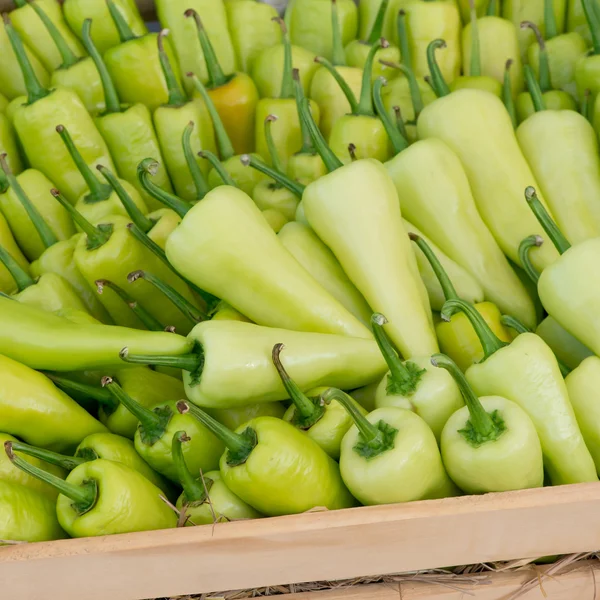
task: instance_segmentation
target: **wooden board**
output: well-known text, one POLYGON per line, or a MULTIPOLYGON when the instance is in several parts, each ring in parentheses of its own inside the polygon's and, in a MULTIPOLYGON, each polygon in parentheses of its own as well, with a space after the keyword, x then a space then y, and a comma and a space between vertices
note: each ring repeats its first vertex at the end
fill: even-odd
POLYGON ((0 577, 2 597, 12 600, 106 600, 130 600, 315 581, 328 581, 493 561, 592 551, 600 549, 600 484, 595 483, 524 491, 308 514, 174 530, 141 533, 91 539, 71 540, 0 548, 0 577))

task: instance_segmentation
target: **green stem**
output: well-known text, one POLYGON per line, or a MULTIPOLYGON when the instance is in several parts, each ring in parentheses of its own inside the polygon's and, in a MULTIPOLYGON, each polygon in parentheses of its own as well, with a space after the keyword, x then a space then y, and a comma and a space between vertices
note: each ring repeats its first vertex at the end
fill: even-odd
POLYGON ((13 2, 16 8, 22 8, 26 6, 27 6, 27 0, 13 0, 13 2))
POLYGON ((28 98, 28 104, 32 104, 48 95, 52 92, 42 86, 37 77, 25 50, 24 46, 20 37, 14 29, 7 13, 3 13, 3 18, 6 32, 22 73, 28 98))
POLYGON ((187 371, 193 373, 202 369, 204 361, 203 352, 191 353, 183 355, 173 356, 133 355, 129 353, 128 348, 123 348, 119 354, 120 359, 127 363, 134 364, 139 364, 149 366, 156 366, 171 367, 187 371))
POLYGON ((68 152, 90 191, 85 197, 84 201, 89 204, 108 200, 112 193, 112 189, 110 185, 102 184, 94 174, 75 145, 73 140, 68 131, 63 125, 57 125, 56 130, 60 136, 68 152))
POLYGON ((520 321, 516 318, 508 315, 502 315, 500 319, 502 325, 515 331, 519 334, 528 333, 532 333, 532 330, 527 327, 520 321))
POLYGON ((587 88, 584 92, 583 97, 581 103, 580 113, 591 123, 593 118, 592 110, 591 95, 591 90, 587 88))
POLYGON ((56 26, 41 7, 35 2, 30 2, 29 4, 36 13, 44 25, 57 49, 60 55, 61 55, 62 63, 59 68, 62 69, 67 69, 71 67, 81 60, 81 58, 75 55, 56 26))
POLYGON ((178 411, 182 414, 190 414, 201 423, 218 439, 223 442, 228 450, 228 465, 233 466, 243 464, 250 455, 257 443, 257 436, 253 429, 247 428, 242 434, 238 434, 232 431, 199 408, 192 404, 180 400, 177 404, 178 411))
POLYGON ((4 444, 5 452, 12 463, 23 471, 36 478, 50 485, 59 491, 63 495, 73 500, 73 508, 80 516, 91 509, 95 505, 98 493, 97 488, 97 483, 93 480, 89 480, 79 485, 72 484, 31 464, 22 458, 14 454, 13 449, 13 442, 7 440, 4 444))
POLYGON ((12 442, 12 448, 13 452, 17 452, 39 459, 48 463, 62 468, 68 471, 71 471, 80 465, 87 461, 83 459, 64 455, 51 451, 20 442, 12 442))
POLYGON ((118 404, 108 390, 98 387, 85 384, 65 378, 55 373, 46 372, 43 374, 52 381, 54 385, 69 395, 73 393, 83 395, 101 404, 106 408, 111 409, 113 413, 118 404))
POLYGON ((376 114, 382 122, 393 147, 395 153, 397 154, 406 149, 409 144, 407 138, 403 137, 402 133, 385 108, 382 97, 382 90, 383 86, 387 85, 387 80, 383 77, 378 77, 374 84, 373 93, 373 100, 376 114))
POLYGON ((535 111, 539 112, 547 109, 546 108, 541 89, 536 79, 532 68, 528 65, 524 65, 524 72, 526 85, 531 96, 535 111))
POLYGON ((27 214, 38 234, 45 248, 49 248, 58 242, 58 239, 52 230, 46 222, 37 208, 29 198, 8 165, 6 152, 0 155, 0 169, 4 174, 8 184, 27 214))
POLYGON ((380 63, 386 66, 400 70, 406 77, 408 82, 415 118, 415 123, 424 107, 421 92, 416 77, 412 68, 407 67, 403 64, 394 63, 394 62, 380 60, 380 63))
POLYGON ((367 38, 366 42, 371 45, 376 44, 378 40, 382 37, 382 33, 387 9, 389 4, 389 0, 382 0, 372 27, 370 32, 367 38))
POLYGON ((409 233, 409 238, 416 244, 426 257, 432 268, 440 284, 446 301, 456 299, 460 298, 459 297, 447 273, 427 242, 419 236, 413 233, 409 233))
MULTIPOLYGON (((329 147, 313 118, 310 108, 309 99, 303 98, 298 104, 300 119, 304 123, 318 153, 321 157, 328 171, 331 172, 343 166, 343 164, 329 147)), ((301 86, 298 69, 293 69, 293 77, 296 87, 301 86)))
POLYGON ((278 120, 278 117, 270 113, 265 119, 264 124, 264 131, 267 148, 274 170, 283 173, 284 171, 281 161, 272 133, 272 123, 278 120))
POLYGON ((530 250, 535 247, 540 247, 544 241, 542 237, 538 235, 531 235, 524 239, 519 246, 518 253, 521 264, 524 270, 534 284, 537 284, 539 280, 539 274, 533 265, 530 259, 530 250))
POLYGON ((441 316, 444 321, 450 322, 452 315, 458 312, 464 313, 473 327, 481 343, 484 353, 484 357, 481 363, 502 348, 508 345, 496 336, 482 316, 473 305, 460 299, 456 298, 446 301, 441 312, 441 316))
POLYGON ((115 192, 135 225, 145 232, 149 232, 156 223, 144 215, 123 186, 118 178, 106 167, 98 164, 97 169, 103 176, 111 187, 115 192))
POLYGON ((120 101, 116 88, 103 59, 100 53, 93 42, 91 35, 92 19, 85 19, 82 30, 82 41, 84 46, 94 63, 99 74, 102 83, 105 99, 106 108, 104 114, 112 114, 122 112, 120 101))
POLYGON ((448 95, 450 93, 450 89, 444 78, 436 58, 435 53, 437 49, 442 49, 447 47, 445 40, 439 39, 431 41, 427 48, 427 59, 431 77, 431 83, 435 93, 438 98, 448 95))
POLYGON ((600 19, 594 6, 595 0, 581 0, 586 19, 590 29, 593 45, 593 54, 595 55, 600 54, 600 19))
POLYGON ((474 0, 469 0, 470 10, 471 36, 471 53, 470 76, 481 76, 481 66, 480 43, 476 9, 474 0))
POLYGON ((253 168, 273 179, 282 186, 301 198, 305 188, 301 183, 292 180, 281 172, 274 169, 253 155, 241 155, 240 160, 244 166, 253 168))
POLYGON ((281 99, 290 99, 295 97, 294 82, 292 74, 293 72, 293 62, 292 49, 287 28, 283 19, 279 17, 275 17, 271 19, 278 23, 281 28, 284 48, 284 61, 282 81, 280 96, 281 99))
POLYGON ((554 11, 553 0, 544 0, 544 26, 546 39, 550 40, 558 35, 558 31, 556 19, 554 11))
POLYGON ((461 371, 454 361, 444 354, 435 354, 431 359, 431 363, 436 367, 444 369, 449 372, 459 388, 467 406, 469 413, 469 421, 466 429, 459 431, 463 436, 467 442, 476 447, 484 443, 495 440, 505 431, 506 427, 497 413, 496 418, 485 410, 461 371))
POLYGON ((112 290, 116 294, 126 303, 131 310, 140 320, 145 327, 151 331, 165 331, 165 326, 159 322, 159 321, 124 290, 116 284, 106 279, 99 279, 94 282, 96 286, 98 294, 102 294, 105 288, 112 290))
POLYGON ((287 393, 294 405, 300 421, 308 422, 312 423, 308 427, 312 426, 324 413, 324 409, 319 405, 318 407, 304 394, 293 379, 289 375, 282 364, 280 358, 281 351, 285 348, 284 344, 279 343, 274 346, 272 350, 272 361, 277 371, 287 393))
POLYGON ((225 85, 229 78, 224 73, 221 67, 216 54, 207 34, 199 14, 193 9, 189 9, 184 12, 186 17, 194 19, 196 26, 200 43, 204 56, 205 62, 211 83, 211 89, 225 85))
POLYGON ((514 130, 518 125, 517 117, 512 90, 512 83, 510 75, 510 70, 513 64, 513 59, 508 59, 505 64, 504 81, 503 80, 502 96, 503 102, 511 119, 514 130))
POLYGON ((350 155, 351 162, 355 162, 357 160, 356 151, 356 145, 353 143, 349 143, 347 147, 349 155, 350 155))
POLYGON ((234 156, 235 152, 229 136, 224 126, 221 118, 206 88, 194 73, 188 73, 187 76, 190 77, 196 89, 200 94, 210 115, 213 125, 218 148, 221 159, 224 161, 234 156))
POLYGON ((400 9, 397 18, 397 30, 402 64, 408 69, 412 69, 412 60, 408 35, 408 29, 406 21, 406 13, 404 9, 400 9))
POLYGON ((333 64, 339 66, 344 66, 346 63, 345 55, 342 38, 339 21, 339 17, 337 4, 337 0, 331 0, 331 9, 332 13, 331 17, 332 27, 332 56, 333 64))
POLYGON ((535 188, 528 186, 525 191, 525 198, 536 218, 558 251, 561 255, 569 249, 571 245, 562 233, 556 224, 552 219, 538 197, 535 188))
POLYGON ((24 270, 4 247, 0 246, 0 261, 8 271, 16 283, 18 291, 20 292, 31 286, 35 283, 32 277, 24 270))
POLYGON ((129 25, 121 13, 112 0, 105 0, 108 9, 119 36, 121 43, 136 39, 137 37, 133 32, 129 25))
POLYGON ((299 81, 295 82, 292 75, 292 80, 294 92, 294 96, 296 104, 299 122, 302 136, 303 144, 299 154, 304 154, 317 155, 316 150, 309 130, 301 114, 301 104, 305 97, 303 88, 299 81))
POLYGON ((401 110, 399 106, 395 105, 395 106, 391 107, 395 114, 396 125, 400 133, 405 140, 409 139, 405 124, 402 115, 401 110))
POLYGON ((225 168, 223 164, 219 159, 217 155, 207 150, 203 150, 198 152, 198 156, 208 161, 217 173, 226 186, 227 185, 234 187, 239 187, 225 168))
POLYGON ((169 58, 164 47, 164 38, 169 34, 169 30, 164 29, 159 32, 157 38, 158 54, 161 67, 168 91, 168 101, 167 106, 176 107, 183 106, 187 101, 187 96, 181 87, 173 69, 169 58))
POLYGON ((172 456, 173 464, 177 473, 177 477, 183 488, 187 501, 191 503, 196 503, 203 502, 206 498, 206 492, 202 483, 191 474, 186 464, 182 448, 182 444, 191 440, 184 431, 177 431, 172 438, 172 456))
POLYGON ((97 226, 92 225, 85 217, 71 205, 57 189, 52 189, 50 192, 53 196, 69 213, 75 223, 82 231, 86 235, 87 241, 87 250, 93 250, 98 249, 109 241, 113 231, 113 224, 101 224, 97 226))
POLYGON ((351 113, 356 114, 358 110, 358 102, 354 93, 346 81, 332 63, 325 58, 321 57, 316 57, 314 60, 325 68, 332 76, 344 94, 347 100, 350 105, 351 113))
POLYGON ((155 159, 147 158, 139 163, 137 170, 138 179, 143 189, 152 197, 177 213, 182 219, 192 207, 189 203, 170 193, 162 189, 153 182, 150 177, 156 174, 160 165, 155 159))
POLYGON ((199 166, 192 149, 191 144, 191 136, 196 123, 190 121, 184 129, 182 137, 182 144, 185 158, 189 171, 190 171, 196 192, 196 200, 199 201, 203 199, 210 190, 210 188, 202 171, 199 166))
POLYGON ((376 54, 380 49, 389 47, 389 43, 383 37, 378 44, 374 44, 369 51, 363 70, 360 98, 357 110, 351 114, 358 116, 374 116, 372 94, 372 79, 373 65, 376 54))
POLYGON ((549 91, 551 89, 550 70, 548 55, 545 40, 536 24, 530 21, 523 21, 521 24, 521 29, 526 29, 528 28, 532 30, 534 34, 539 47, 539 85, 542 93, 549 91))
POLYGON ((142 270, 138 270, 128 274, 127 278, 130 283, 133 283, 139 279, 143 279, 152 285, 171 301, 176 307, 181 312, 194 324, 206 319, 207 315, 203 313, 184 297, 174 288, 157 277, 152 274, 142 270))
POLYGON ((496 16, 497 12, 497 5, 496 0, 490 0, 487 7, 486 16, 496 16))

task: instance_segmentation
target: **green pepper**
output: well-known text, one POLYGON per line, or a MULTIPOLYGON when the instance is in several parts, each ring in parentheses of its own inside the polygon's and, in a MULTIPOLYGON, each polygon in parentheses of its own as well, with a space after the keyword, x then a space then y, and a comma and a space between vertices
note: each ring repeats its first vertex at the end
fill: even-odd
POLYGON ((354 506, 355 502, 343 484, 337 464, 310 438, 287 422, 268 416, 258 417, 242 425, 233 432, 195 406, 180 400, 176 408, 184 415, 188 414, 201 423, 225 444, 226 449, 220 460, 220 472, 228 489, 259 512, 268 516, 302 513, 316 507, 325 507, 332 510, 354 506), (288 493, 290 489, 294 490, 293 494, 288 493))
MULTIPOLYGON (((223 0, 157 0, 156 9, 158 17, 163 26, 171 31, 173 36, 173 42, 182 73, 194 72, 203 83, 209 82, 209 73, 194 21, 185 16, 186 10, 192 9, 199 14, 206 28, 209 38, 221 67, 226 75, 233 73, 236 69, 236 59, 231 36, 228 28, 227 15, 223 0)), ((188 91, 192 92, 191 82, 187 81, 188 91)))
MULTIPOLYGON (((591 44, 593 42, 593 38, 587 18, 585 6, 581 0, 569 0, 568 3, 566 18, 567 18, 567 31, 571 32, 575 32, 582 36, 587 44, 591 44)), ((596 11, 598 7, 597 0, 593 0, 594 1, 589 6, 596 11)))
POLYGON ((582 100, 587 90, 590 91, 589 103, 593 106, 600 91, 600 13, 597 6, 596 0, 581 0, 587 22, 588 22, 592 41, 592 51, 581 56, 577 62, 575 68, 575 80, 577 88, 577 95, 582 100))
MULTIPOLYGON (((0 244, 11 256, 17 263, 19 267, 27 273, 30 273, 30 265, 18 246, 4 216, 0 212, 0 244)), ((6 267, 2 265, 0 268, 0 292, 9 295, 17 292, 17 285, 15 280, 6 267)))
POLYGON ((331 251, 318 237, 310 227, 296 222, 290 222, 283 227, 278 235, 280 241, 283 245, 294 257, 314 278, 325 289, 363 323, 369 323, 371 311, 365 300, 350 280, 331 251))
POLYGON ((348 389, 353 389, 373 382, 383 376, 386 366, 374 340, 336 335, 290 331, 238 321, 217 320, 198 323, 188 337, 195 345, 187 356, 176 356, 174 352, 165 352, 162 357, 144 355, 142 351, 127 347, 121 351, 121 358, 128 363, 172 366, 184 369, 184 383, 187 397, 198 406, 209 408, 234 408, 262 402, 275 402, 288 398, 271 360, 271 350, 276 343, 283 343, 288 347, 287 358, 289 373, 303 390, 315 388, 326 382, 348 389))
POLYGON ((18 243, 26 257, 30 260, 34 260, 40 257, 46 248, 59 240, 65 240, 71 237, 75 232, 74 224, 68 213, 54 202, 50 193, 53 185, 40 171, 29 169, 15 177, 12 173, 6 161, 6 155, 0 155, 0 170, 7 185, 0 197, 0 207, 18 243), (41 219, 41 213, 47 216, 42 225, 36 226, 37 221, 41 219))
POLYGON ((553 317, 548 316, 541 322, 536 330, 536 334, 544 340, 551 348, 559 360, 566 364, 572 370, 579 366, 586 358, 593 355, 593 352, 562 327, 558 323, 553 317))
POLYGON ((431 362, 434 366, 451 374, 459 387, 467 405, 450 416, 442 432, 441 451, 444 465, 450 477, 459 488, 469 494, 476 494, 542 487, 544 479, 543 457, 539 438, 531 418, 519 405, 503 397, 495 396, 477 397, 458 366, 447 356, 440 354, 432 356, 431 362))
POLYGON ((497 395, 516 403, 527 413, 533 422, 540 440, 544 459, 544 466, 553 485, 597 481, 594 463, 579 429, 563 378, 552 350, 536 334, 522 333, 512 343, 507 344, 498 339, 475 309, 461 300, 454 299, 447 302, 442 312, 442 318, 449 318, 457 311, 463 312, 476 330, 484 350, 484 359, 466 370, 466 377, 474 392, 480 396, 497 395))
POLYGON ((173 460, 177 468, 179 480, 184 490, 178 499, 176 506, 180 513, 179 525, 192 526, 246 519, 260 518, 262 515, 229 490, 223 481, 220 471, 216 470, 203 474, 197 477, 191 473, 186 464, 181 445, 190 441, 185 431, 179 431, 173 437, 172 446, 173 460))
MULTIPOLYGON (((92 38, 97 49, 102 53, 121 43, 120 33, 112 18, 105 0, 65 0, 63 7, 64 16, 71 29, 85 41, 81 33, 86 19, 91 19, 95 23, 94 32, 92 38)), ((141 36, 149 32, 134 0, 113 0, 113 3, 120 13, 125 22, 135 35, 141 36)))
POLYGON ((15 0, 16 9, 10 12, 9 15, 15 29, 23 40, 31 49, 50 74, 63 65, 63 57, 55 42, 53 32, 63 39, 66 49, 79 58, 84 55, 84 50, 75 35, 68 26, 63 17, 60 5, 56 0, 39 0, 29 3, 25 0, 15 0))
POLYGON ((240 407, 225 409, 205 409, 207 413, 216 419, 221 423, 231 429, 236 429, 243 424, 252 419, 261 416, 270 416, 278 418, 283 418, 286 411, 285 406, 279 402, 260 402, 240 407))
POLYGON ((6 109, 9 103, 9 100, 4 95, 0 93, 0 113, 3 113, 6 109))
POLYGON ((134 439, 135 448, 139 455, 156 471, 172 481, 178 481, 177 469, 174 464, 171 449, 172 438, 177 431, 184 430, 189 433, 192 443, 186 445, 185 453, 188 464, 193 471, 209 471, 216 468, 224 447, 220 440, 212 434, 210 430, 200 424, 190 415, 181 415, 176 408, 176 401, 164 401, 150 409, 130 397, 115 380, 109 377, 103 377, 102 384, 118 402, 122 404, 138 421, 134 439))
POLYGON ((409 410, 393 407, 379 408, 365 416, 358 410, 350 397, 339 389, 329 388, 321 397, 326 404, 335 401, 339 403, 348 411, 354 423, 342 440, 340 462, 340 469, 343 480, 352 494, 364 505, 391 504, 417 500, 441 498, 458 495, 458 491, 445 472, 434 435, 423 419, 409 410))
POLYGON ((6 442, 5 449, 14 464, 29 474, 53 486, 60 492, 56 507, 56 514, 63 529, 72 537, 89 537, 160 529, 175 528, 177 521, 176 513, 161 499, 161 490, 142 475, 130 467, 111 460, 99 459, 81 464, 74 468, 64 481, 59 478, 29 463, 13 453, 11 442, 6 442))
MULTIPOLYGON (((464 167, 479 212, 505 254, 514 262, 519 264, 518 247, 522 240, 529 235, 539 232, 539 227, 522 201, 523 189, 535 182, 535 178, 518 145, 510 117, 501 100, 488 93, 478 90, 463 89, 443 97, 424 109, 417 126, 419 137, 423 139, 435 137, 445 142, 457 155, 464 167)), ((556 260, 557 254, 551 247, 542 247, 536 252, 534 259, 537 267, 544 267, 556 260)), ((514 313, 528 325, 532 323, 532 316, 523 317, 514 313)), ((511 310, 502 310, 511 315, 511 310)))
POLYGON ((240 70, 249 73, 257 56, 263 50, 281 44, 281 30, 272 20, 279 15, 274 7, 255 0, 238 0, 234 2, 226 2, 225 5, 232 43, 240 70))
MULTIPOLYGON (((112 18, 119 32, 121 43, 117 46, 109 48, 104 54, 104 60, 120 97, 121 101, 127 104, 143 103, 152 111, 169 101, 169 91, 162 68, 157 44, 158 34, 154 33, 147 33, 139 36, 134 33, 114 4, 114 0, 106 0, 112 18)), ((168 40, 165 45, 165 51, 173 65, 175 55, 168 40)), ((176 81, 180 82, 180 75, 179 70, 176 65, 173 69, 173 75, 176 81)))
MULTIPOLYGON (((502 3, 495 0, 474 0, 477 17, 482 17, 486 15, 499 15, 501 6, 502 3)), ((460 9, 462 20, 465 24, 470 22, 471 8, 471 4, 470 0, 457 0, 457 3, 460 9)))
POLYGON ((74 143, 85 150, 84 157, 87 164, 101 162, 110 168, 114 168, 106 145, 85 107, 75 92, 66 88, 58 88, 51 91, 43 87, 35 74, 19 37, 8 22, 5 27, 24 75, 27 90, 28 102, 15 108, 13 116, 14 126, 31 166, 53 180, 55 184, 63 189, 70 202, 74 203, 85 190, 85 181, 79 173, 62 142, 56 134, 56 126, 59 121, 75 134, 74 143))
POLYGON ((349 395, 355 400, 364 408, 369 412, 372 412, 375 408, 375 402, 376 392, 379 386, 380 380, 349 392, 349 395))
MULTIPOLYGON (((285 17, 287 27, 289 31, 292 44, 303 47, 329 60, 333 59, 333 39, 331 19, 331 8, 332 0, 291 0, 287 7, 285 17)), ((333 0, 338 6, 339 22, 342 42, 344 46, 356 37, 358 26, 358 10, 353 0, 333 0)))
MULTIPOLYGON (((7 162, 12 172, 16 174, 20 174, 24 168, 19 149, 19 142, 17 138, 11 120, 5 115, 0 113, 0 154, 5 154, 7 162)), ((0 172, 0 190, 6 186, 6 179, 2 172, 0 172)))

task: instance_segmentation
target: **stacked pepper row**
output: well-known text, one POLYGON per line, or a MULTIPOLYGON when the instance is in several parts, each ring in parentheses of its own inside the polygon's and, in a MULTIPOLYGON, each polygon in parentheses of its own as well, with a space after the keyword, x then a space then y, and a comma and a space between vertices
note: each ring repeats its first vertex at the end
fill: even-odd
POLYGON ((371 0, 292 0, 282 21, 271 7, 253 0, 167 0, 155 3, 164 31, 149 34, 132 0, 19 0, 0 28, 0 364, 0 540, 36 541, 110 534, 349 507, 595 481, 600 470, 599 358, 600 210, 599 102, 600 8, 594 0, 463 1, 371 0))

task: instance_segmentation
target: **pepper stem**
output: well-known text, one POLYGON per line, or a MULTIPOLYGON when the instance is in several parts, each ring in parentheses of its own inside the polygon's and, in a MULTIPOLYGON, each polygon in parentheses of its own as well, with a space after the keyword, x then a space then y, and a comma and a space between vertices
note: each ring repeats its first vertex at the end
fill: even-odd
POLYGON ((402 115, 401 110, 399 106, 396 105, 392 107, 395 115, 396 126, 404 139, 407 140, 409 139, 405 124, 402 115))
POLYGON ((177 107, 184 105, 187 101, 186 95, 182 89, 173 70, 171 63, 164 47, 164 39, 169 33, 169 29, 164 29, 159 32, 157 38, 158 54, 161 67, 168 91, 168 106, 177 107))
POLYGON ((542 237, 538 235, 531 235, 526 238, 520 243, 518 251, 519 259, 524 270, 534 284, 537 284, 539 280, 539 274, 533 265, 530 259, 530 250, 535 247, 540 247, 544 241, 542 237))
POLYGON ((475 4, 475 0, 469 0, 470 12, 471 36, 471 51, 470 76, 481 76, 481 65, 480 44, 478 22, 475 4))
POLYGON ((240 159, 241 163, 245 166, 250 167, 272 178, 278 183, 299 197, 301 197, 305 188, 301 183, 293 181, 281 172, 271 167, 259 159, 255 156, 246 154, 241 156, 240 159))
POLYGON ((296 414, 295 425, 303 429, 308 429, 318 421, 323 415, 325 411, 321 405, 315 405, 302 391, 295 382, 289 375, 282 364, 280 358, 281 351, 285 348, 284 344, 279 343, 274 346, 272 350, 272 360, 287 393, 295 406, 296 414))
POLYGON ((113 232, 113 224, 100 224, 96 226, 92 225, 83 215, 71 205, 57 189, 53 189, 49 191, 55 199, 67 210, 75 223, 83 232, 86 236, 87 240, 87 249, 91 251, 99 248, 108 242, 113 232))
POLYGON ((346 81, 332 63, 325 58, 317 56, 314 60, 325 68, 332 76, 344 94, 347 100, 350 105, 351 113, 356 114, 358 110, 358 102, 354 93, 346 81))
POLYGON ((444 78, 436 58, 435 53, 436 49, 443 49, 447 47, 445 40, 441 39, 431 41, 427 48, 427 59, 431 77, 431 84, 435 93, 438 98, 448 95, 450 93, 450 89, 444 78))
POLYGON ((185 158, 189 171, 190 171, 196 192, 196 200, 199 201, 203 199, 210 190, 203 173, 199 166, 192 149, 191 144, 191 136, 196 123, 190 121, 184 129, 182 137, 182 144, 185 158))
POLYGON ((580 114, 583 116, 591 123, 593 122, 593 115, 591 99, 591 90, 587 88, 584 92, 580 108, 580 114))
POLYGON ((114 412, 118 404, 108 390, 98 387, 89 385, 68 379, 54 373, 44 372, 44 375, 52 381, 56 387, 68 394, 74 393, 84 395, 96 401, 114 412))
POLYGON ((506 425, 497 410, 490 414, 484 408, 467 381, 464 375, 454 361, 446 355, 436 354, 430 359, 433 366, 444 369, 449 372, 461 391, 469 412, 470 417, 464 429, 458 431, 470 445, 477 448, 487 442, 496 440, 506 429, 506 425))
POLYGON ((420 380, 425 371, 424 369, 420 369, 416 364, 410 361, 403 363, 384 330, 384 325, 388 323, 386 317, 379 313, 374 313, 371 318, 371 324, 374 336, 378 346, 388 366, 390 373, 387 378, 387 384, 386 391, 388 395, 411 396, 416 390, 420 380))
POLYGON ((270 114, 265 118, 264 125, 264 131, 267 148, 274 170, 283 173, 283 169, 280 157, 272 133, 272 123, 278 120, 277 116, 270 114))
POLYGON ((67 69, 71 67, 81 60, 81 58, 75 55, 56 26, 43 9, 35 2, 30 2, 29 4, 39 17, 51 38, 61 56, 62 62, 59 68, 62 69, 67 69))
POLYGON ((333 64, 337 66, 344 66, 346 63, 345 55, 340 28, 337 0, 331 0, 331 12, 332 34, 332 56, 333 64))
POLYGON ((170 300, 191 322, 196 324, 208 317, 203 313, 184 297, 174 288, 160 279, 160 278, 142 270, 138 270, 127 274, 128 283, 133 283, 139 279, 143 279, 152 285, 170 300))
POLYGON ((372 79, 373 65, 376 54, 380 49, 389 47, 389 43, 383 37, 378 44, 374 44, 369 51, 364 65, 359 103, 356 111, 351 114, 358 116, 374 116, 372 93, 372 79))
POLYGON ((546 108, 541 89, 530 66, 525 64, 524 69, 525 81, 533 102, 536 113, 547 109, 546 108))
MULTIPOLYGON (((310 104, 308 99, 302 98, 298 103, 300 119, 304 123, 318 153, 321 157, 328 171, 331 172, 344 165, 329 147, 313 118, 310 108, 310 104)), ((293 69, 293 77, 296 87, 301 86, 298 69, 293 69)))
POLYGON ((600 14, 596 12, 595 4, 595 0, 580 0, 583 7, 584 13, 590 29, 593 45, 593 54, 595 55, 600 54, 600 14))
POLYGON ((4 13, 3 18, 6 32, 22 73, 27 94, 29 105, 49 95, 51 91, 43 87, 39 81, 25 50, 22 40, 13 27, 8 14, 4 13))
POLYGON ((64 455, 51 451, 20 442, 12 441, 12 448, 13 452, 19 452, 28 456, 34 457, 53 465, 60 467, 68 471, 70 471, 87 461, 83 459, 64 455))
POLYGON ((537 25, 530 21, 524 21, 520 23, 521 29, 532 29, 539 47, 539 85, 542 93, 549 91, 551 89, 550 72, 550 68, 546 44, 541 32, 537 25))
POLYGON ((46 249, 52 246, 59 241, 55 234, 46 222, 37 208, 31 201, 8 165, 6 152, 0 155, 0 168, 4 174, 8 184, 23 207, 37 232, 46 249))
POLYGON ((98 165, 96 169, 100 172, 117 195, 135 225, 145 232, 149 232, 156 223, 144 215, 123 186, 118 178, 106 167, 102 165, 98 165))
POLYGON ((282 99, 290 99, 295 97, 294 91, 293 68, 293 63, 292 48, 287 28, 283 19, 279 17, 273 17, 272 20, 278 23, 282 32, 284 51, 284 60, 282 82, 280 97, 282 99))
POLYGON ((481 363, 502 348, 508 345, 496 336, 482 316, 473 305, 459 298, 455 298, 445 301, 441 313, 441 318, 445 321, 449 322, 453 314, 460 312, 464 313, 470 322, 478 337, 482 346, 484 353, 484 357, 481 363))
MULTIPOLYGON (((306 154, 317 155, 316 150, 309 130, 301 114, 301 107, 300 105, 305 96, 303 88, 299 81, 297 83, 292 77, 294 93, 294 98, 295 98, 299 122, 302 136, 303 144, 299 154, 306 154)), ((318 57, 314 59, 316 61, 318 57)))
POLYGON ((201 96, 206 106, 212 121, 215 133, 216 140, 220 156, 223 161, 228 159, 235 155, 235 152, 229 136, 224 126, 221 118, 206 88, 194 73, 187 73, 187 76, 191 78, 194 86, 201 96))
POLYGON ((4 444, 5 452, 12 463, 26 473, 50 485, 59 491, 63 495, 73 500, 72 508, 80 515, 89 511, 96 503, 98 493, 96 481, 92 480, 85 481, 80 485, 74 485, 42 469, 31 464, 22 458, 14 454, 13 449, 13 442, 7 440, 4 444))
POLYGON ((502 315, 500 319, 502 325, 511 329, 515 331, 519 334, 528 333, 533 332, 519 320, 517 318, 507 315, 502 315))
POLYGON ((19 292, 20 292, 29 287, 35 283, 32 277, 24 270, 4 247, 0 246, 0 261, 8 271, 16 283, 19 292))
POLYGON ((130 354, 127 348, 123 348, 119 354, 120 359, 131 364, 140 364, 150 366, 158 366, 178 368, 195 374, 196 373, 200 374, 204 363, 204 356, 201 347, 198 352, 175 356, 134 355, 130 354))
POLYGON ((146 158, 139 163, 137 170, 138 179, 143 189, 152 197, 177 213, 182 219, 192 207, 189 203, 170 193, 157 186, 149 177, 156 174, 160 164, 154 158, 146 158))
POLYGON ((382 0, 375 18, 373 25, 369 34, 367 38, 366 42, 371 45, 376 44, 378 40, 382 37, 382 33, 387 9, 389 4, 389 0, 382 0))
POLYGON ((399 9, 396 23, 402 63, 407 69, 412 69, 412 60, 410 46, 408 36, 408 29, 406 21, 406 13, 404 9, 399 9))
POLYGON ((207 150, 203 150, 198 152, 198 156, 208 161, 217 173, 226 186, 227 185, 234 187, 238 187, 236 183, 233 179, 230 174, 225 168, 223 164, 219 159, 216 154, 207 150))
POLYGON ((487 7, 486 16, 496 16, 497 12, 497 4, 496 0, 490 0, 487 7))
POLYGON ((106 279, 99 279, 94 282, 95 283, 98 294, 103 294, 105 287, 111 290, 125 302, 131 310, 140 320, 145 327, 151 331, 164 331, 166 327, 159 322, 159 321, 124 290, 116 284, 106 279))
POLYGON ((556 248, 561 255, 569 249, 571 245, 562 233, 556 224, 552 219, 545 208, 540 201, 536 191, 532 186, 528 186, 525 191, 525 197, 530 208, 556 248))
POLYGON ((384 65, 399 70, 406 76, 408 83, 414 112, 415 116, 414 120, 415 124, 424 107, 421 92, 416 77, 412 68, 404 66, 406 65, 388 61, 380 60, 379 62, 384 65))
POLYGON ((187 501, 191 503, 196 503, 203 502, 206 498, 206 492, 202 483, 195 478, 190 472, 185 461, 182 448, 183 443, 190 441, 190 439, 184 431, 179 431, 174 434, 172 441, 172 455, 173 463, 177 473, 177 477, 183 488, 187 501))
POLYGON ((63 125, 59 125, 55 128, 62 140, 68 152, 90 191, 85 197, 83 201, 90 204, 107 200, 112 195, 112 189, 110 185, 102 184, 94 174, 75 145, 73 140, 68 131, 63 125))
POLYGON ((546 39, 552 39, 558 35, 558 31, 556 19, 554 11, 553 0, 544 0, 544 26, 546 39))
POLYGON ((383 77, 378 77, 374 84, 373 91, 373 100, 375 108, 375 112, 382 122, 393 147, 395 154, 399 153, 408 147, 408 141, 402 135, 396 124, 392 120, 385 108, 382 98, 382 87, 387 85, 387 80, 383 77))
POLYGON ((228 454, 227 463, 231 466, 235 466, 243 464, 248 458, 258 442, 256 432, 248 427, 242 434, 238 434, 232 431, 199 408, 192 404, 180 400, 177 404, 178 411, 182 414, 190 414, 201 423, 218 439, 223 442, 228 450, 228 454))
POLYGON ((511 119, 514 128, 516 128, 518 124, 512 89, 512 83, 510 75, 510 70, 513 64, 513 59, 508 59, 505 64, 504 81, 503 79, 502 96, 503 102, 511 119))
POLYGON ((121 43, 136 39, 137 37, 133 32, 129 25, 121 13, 112 0, 105 0, 108 9, 119 36, 121 43))

